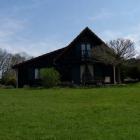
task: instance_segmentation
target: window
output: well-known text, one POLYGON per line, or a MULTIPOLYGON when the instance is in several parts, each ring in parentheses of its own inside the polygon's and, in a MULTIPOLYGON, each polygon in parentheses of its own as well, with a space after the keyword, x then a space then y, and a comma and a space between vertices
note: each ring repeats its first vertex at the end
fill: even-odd
POLYGON ((82 57, 90 57, 91 55, 91 44, 87 43, 83 44, 81 44, 81 51, 82 57))
POLYGON ((35 71, 35 79, 39 79, 40 78, 39 69, 36 68, 35 71))
POLYGON ((86 45, 84 44, 81 45, 82 50, 85 50, 86 49, 86 45))
POLYGON ((111 82, 111 78, 108 76, 106 76, 105 79, 104 83, 105 82, 106 83, 110 83, 111 82))
POLYGON ((88 45, 86 46, 88 51, 92 50, 91 49, 91 45, 90 44, 86 44, 88 45))
POLYGON ((81 49, 82 53, 81 51, 82 55, 83 56, 84 56, 86 48, 86 45, 84 44, 81 45, 81 49))

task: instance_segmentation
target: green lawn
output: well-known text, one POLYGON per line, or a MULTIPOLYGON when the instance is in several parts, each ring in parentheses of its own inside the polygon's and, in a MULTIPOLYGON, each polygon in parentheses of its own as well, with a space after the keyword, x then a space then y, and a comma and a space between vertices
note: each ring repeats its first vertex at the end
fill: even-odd
POLYGON ((81 89, 49 89, 44 90, 10 89, 0 89, 0 140, 140 140, 140 85, 132 85, 128 87, 109 88, 81 89))

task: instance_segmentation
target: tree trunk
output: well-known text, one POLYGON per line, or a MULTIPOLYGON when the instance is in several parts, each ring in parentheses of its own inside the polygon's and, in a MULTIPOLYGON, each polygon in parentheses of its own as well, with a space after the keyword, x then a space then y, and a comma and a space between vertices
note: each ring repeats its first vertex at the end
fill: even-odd
POLYGON ((113 65, 113 78, 114 82, 113 80, 114 84, 116 84, 116 66, 113 65))
POLYGON ((120 70, 120 66, 118 66, 118 82, 120 85, 121 81, 120 70))

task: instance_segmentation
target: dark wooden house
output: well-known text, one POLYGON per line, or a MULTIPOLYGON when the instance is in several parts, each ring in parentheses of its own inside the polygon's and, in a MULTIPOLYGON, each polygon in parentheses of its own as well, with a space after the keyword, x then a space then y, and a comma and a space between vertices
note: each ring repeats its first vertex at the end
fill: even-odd
POLYGON ((93 84, 99 81, 106 83, 113 83, 113 70, 112 66, 103 64, 94 60, 91 54, 92 52, 92 48, 96 46, 104 45, 106 46, 104 42, 94 33, 87 27, 67 46, 65 47, 43 55, 24 62, 16 65, 13 67, 16 71, 17 75, 17 87, 23 87, 24 85, 28 85, 33 86, 38 84, 39 78, 39 74, 38 74, 40 69, 43 68, 53 67, 58 70, 61 76, 61 80, 62 82, 66 82, 73 83, 78 85, 88 83, 93 84))

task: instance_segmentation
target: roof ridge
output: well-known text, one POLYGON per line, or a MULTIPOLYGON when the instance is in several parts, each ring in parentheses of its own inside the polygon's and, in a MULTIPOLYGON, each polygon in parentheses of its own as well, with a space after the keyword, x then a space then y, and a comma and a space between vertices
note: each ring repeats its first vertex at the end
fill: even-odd
POLYGON ((87 31, 91 33, 104 44, 106 45, 106 43, 99 37, 98 37, 88 26, 84 28, 73 40, 72 42, 71 40, 71 42, 64 51, 64 52, 63 52, 59 55, 56 57, 55 61, 59 59, 62 55, 64 55, 66 51, 68 51, 70 47, 71 49, 72 44, 85 32, 87 31))
POLYGON ((50 55, 58 51, 65 49, 67 47, 64 47, 59 49, 46 53, 41 55, 30 59, 17 64, 12 67, 15 68, 20 65, 30 62, 43 57, 46 56, 50 55))

